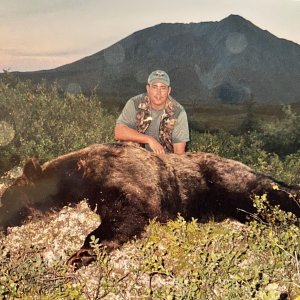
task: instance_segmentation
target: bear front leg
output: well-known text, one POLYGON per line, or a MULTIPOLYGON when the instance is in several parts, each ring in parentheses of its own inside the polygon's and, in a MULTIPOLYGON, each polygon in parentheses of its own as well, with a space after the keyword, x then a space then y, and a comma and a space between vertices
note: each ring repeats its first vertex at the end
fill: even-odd
POLYGON ((96 255, 93 250, 90 244, 92 235, 93 237, 94 235, 96 239, 99 239, 99 244, 102 246, 107 246, 105 250, 110 251, 114 249, 108 245, 102 241, 106 241, 111 235, 112 237, 111 226, 109 223, 104 221, 94 230, 90 233, 89 233, 84 242, 83 246, 74 254, 68 259, 67 264, 73 266, 75 270, 79 269, 80 267, 89 265, 91 263, 97 259, 96 255))
POLYGON ((73 266, 75 270, 83 266, 86 266, 92 262, 96 260, 96 256, 92 249, 90 244, 92 235, 99 239, 99 245, 104 247, 106 251, 110 252, 119 247, 124 243, 136 236, 140 236, 144 228, 148 221, 148 218, 142 213, 135 213, 134 215, 130 214, 125 215, 121 214, 119 216, 112 218, 104 218, 99 227, 94 230, 87 236, 83 245, 81 249, 71 256, 67 263, 68 264, 73 266))

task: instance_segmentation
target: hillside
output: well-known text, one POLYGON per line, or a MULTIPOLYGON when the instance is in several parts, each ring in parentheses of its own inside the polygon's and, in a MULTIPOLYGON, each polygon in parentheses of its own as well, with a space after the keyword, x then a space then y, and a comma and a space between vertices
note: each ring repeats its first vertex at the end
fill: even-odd
POLYGON ((226 103, 239 103, 248 99, 252 94, 258 103, 292 103, 300 101, 300 46, 292 42, 278 38, 267 31, 261 29, 245 19, 237 15, 232 15, 218 22, 208 22, 184 24, 161 24, 138 31, 103 50, 70 64, 46 71, 15 73, 22 78, 30 78, 37 82, 45 78, 49 82, 56 80, 66 90, 72 92, 81 91, 87 93, 93 90, 105 99, 124 100, 144 90, 144 86, 148 73, 154 69, 165 69, 171 77, 174 94, 182 103, 191 102, 203 102, 217 100, 226 103))

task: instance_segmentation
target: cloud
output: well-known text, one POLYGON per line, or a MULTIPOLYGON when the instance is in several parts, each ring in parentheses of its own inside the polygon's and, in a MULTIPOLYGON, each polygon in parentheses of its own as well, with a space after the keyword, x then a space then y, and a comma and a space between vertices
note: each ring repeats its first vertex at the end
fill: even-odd
POLYGON ((63 57, 71 55, 76 55, 81 54, 86 51, 84 50, 86 49, 77 49, 70 51, 66 50, 56 51, 33 51, 31 50, 29 51, 17 49, 10 48, 12 49, 6 48, 0 48, 0 53, 1 53, 12 56, 20 57, 63 57))

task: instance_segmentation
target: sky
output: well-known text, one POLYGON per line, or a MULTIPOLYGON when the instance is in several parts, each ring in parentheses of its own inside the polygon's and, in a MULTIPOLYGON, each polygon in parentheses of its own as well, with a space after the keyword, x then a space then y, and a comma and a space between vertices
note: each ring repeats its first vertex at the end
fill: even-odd
POLYGON ((267 30, 278 37, 300 44, 300 0, 170 0, 81 0, 0 0, 0 73, 4 70, 13 71, 29 71, 50 69, 73 62, 102 50, 135 32, 162 23, 196 23, 210 21, 219 21, 232 14, 238 14, 263 29, 267 30))

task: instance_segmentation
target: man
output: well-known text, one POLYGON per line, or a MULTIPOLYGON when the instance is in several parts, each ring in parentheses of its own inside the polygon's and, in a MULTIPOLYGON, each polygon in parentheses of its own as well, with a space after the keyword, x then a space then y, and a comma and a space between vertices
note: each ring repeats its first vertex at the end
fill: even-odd
POLYGON ((182 106, 170 96, 171 89, 169 75, 164 71, 158 70, 153 72, 149 75, 146 87, 147 93, 141 94, 130 99, 126 104, 122 112, 117 121, 115 128, 115 139, 127 142, 129 141, 138 143, 145 147, 147 150, 152 151, 158 154, 163 154, 167 152, 179 154, 185 153, 186 144, 189 140, 189 132, 186 112, 182 106))

